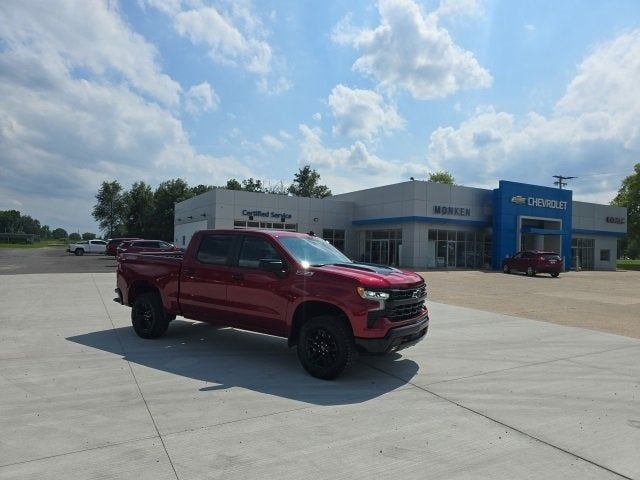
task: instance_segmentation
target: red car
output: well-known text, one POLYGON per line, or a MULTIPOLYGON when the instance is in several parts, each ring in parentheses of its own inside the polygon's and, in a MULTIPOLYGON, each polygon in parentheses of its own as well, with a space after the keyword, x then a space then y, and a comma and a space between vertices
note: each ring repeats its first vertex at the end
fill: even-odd
POLYGON ((121 243, 125 241, 136 240, 139 238, 135 237, 122 237, 120 238, 115 238, 109 239, 106 246, 105 255, 116 256, 117 252, 117 248, 121 243))
POLYGON ((117 248, 117 254, 119 255, 126 252, 130 253, 151 252, 155 253, 164 252, 174 252, 182 250, 170 243, 159 240, 154 240, 138 239, 136 240, 130 240, 122 242, 117 248))
POLYGON ((529 276, 533 276, 539 273, 549 273, 553 278, 558 277, 563 268, 563 260, 556 252, 546 251, 540 251, 535 250, 531 251, 522 251, 509 258, 503 259, 503 272, 508 274, 512 271, 517 271, 524 272, 529 276))
POLYGON ((427 294, 425 281, 415 273, 381 265, 354 263, 326 241, 309 234, 281 231, 237 230, 201 230, 194 234, 184 255, 148 255, 125 253, 118 256, 116 301, 132 307, 131 317, 134 330, 141 338, 158 338, 166 332, 171 321, 178 315, 188 318, 287 338, 289 346, 297 346, 298 358, 310 375, 325 379, 335 378, 350 364, 357 350, 379 353, 393 352, 414 345, 424 339, 428 329, 429 317, 425 302, 427 294))

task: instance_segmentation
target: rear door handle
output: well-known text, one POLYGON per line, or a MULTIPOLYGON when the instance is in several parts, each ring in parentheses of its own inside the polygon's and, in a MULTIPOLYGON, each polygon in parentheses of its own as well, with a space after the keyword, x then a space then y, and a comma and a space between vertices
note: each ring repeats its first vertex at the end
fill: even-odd
POLYGON ((240 281, 244 278, 242 274, 237 273, 233 273, 232 275, 232 279, 235 281, 240 281))

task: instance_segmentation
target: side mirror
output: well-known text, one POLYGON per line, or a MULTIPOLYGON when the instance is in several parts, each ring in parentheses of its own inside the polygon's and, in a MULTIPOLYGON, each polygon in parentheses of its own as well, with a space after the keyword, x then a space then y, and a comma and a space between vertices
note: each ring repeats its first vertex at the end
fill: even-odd
POLYGON ((259 261, 259 268, 266 271, 274 273, 279 276, 283 276, 286 275, 286 264, 281 260, 263 260, 265 259, 259 261))

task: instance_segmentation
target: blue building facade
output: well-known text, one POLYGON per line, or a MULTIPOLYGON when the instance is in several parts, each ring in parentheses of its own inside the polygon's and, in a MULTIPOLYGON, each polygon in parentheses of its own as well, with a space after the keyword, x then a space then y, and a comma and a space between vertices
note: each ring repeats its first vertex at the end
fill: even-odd
POLYGON ((492 269, 499 269, 504 258, 520 250, 532 249, 557 251, 564 258, 566 268, 571 268, 572 224, 572 191, 500 180, 498 188, 493 190, 493 222, 492 269))

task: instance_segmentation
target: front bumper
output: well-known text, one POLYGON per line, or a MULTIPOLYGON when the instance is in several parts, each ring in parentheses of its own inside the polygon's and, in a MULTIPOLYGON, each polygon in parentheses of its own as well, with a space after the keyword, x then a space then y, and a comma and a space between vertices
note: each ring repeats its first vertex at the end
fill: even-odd
POLYGON ((415 323, 390 329, 385 337, 372 339, 364 338, 355 338, 355 343, 358 348, 370 353, 387 353, 393 351, 397 351, 414 345, 423 340, 427 333, 429 324, 429 317, 427 312, 415 323))

